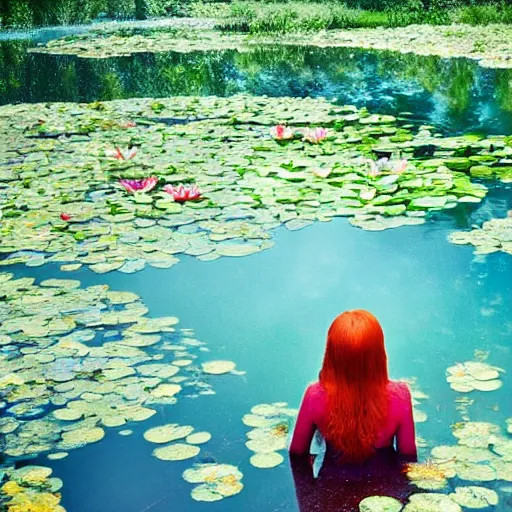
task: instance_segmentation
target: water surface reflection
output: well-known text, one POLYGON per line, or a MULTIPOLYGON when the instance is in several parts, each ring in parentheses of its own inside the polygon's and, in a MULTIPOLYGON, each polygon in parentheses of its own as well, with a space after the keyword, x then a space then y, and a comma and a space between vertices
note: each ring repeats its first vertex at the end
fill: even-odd
POLYGON ((205 95, 226 96, 242 92, 257 95, 282 96, 324 96, 340 103, 366 106, 369 110, 395 114, 410 112, 416 121, 435 125, 447 133, 473 132, 512 134, 512 70, 492 70, 480 68, 476 62, 464 59, 444 60, 439 58, 340 48, 262 47, 246 52, 235 51, 151 54, 137 54, 130 57, 106 59, 78 59, 74 57, 30 54, 25 52, 33 43, 26 41, 0 42, 0 104, 24 102, 59 101, 77 101, 84 102, 135 97, 167 97, 179 95, 205 95))

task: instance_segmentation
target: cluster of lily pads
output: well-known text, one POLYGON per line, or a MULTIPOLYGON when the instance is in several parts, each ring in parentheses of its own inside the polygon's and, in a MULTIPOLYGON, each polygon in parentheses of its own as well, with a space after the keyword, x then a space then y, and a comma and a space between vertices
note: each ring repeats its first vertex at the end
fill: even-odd
POLYGON ((450 233, 449 239, 452 243, 462 245, 469 244, 475 247, 474 254, 487 254, 502 251, 512 255, 512 211, 509 211, 506 218, 492 219, 483 223, 482 227, 468 231, 461 231, 450 233))
MULTIPOLYGON (((432 459, 425 462, 407 464, 404 470, 412 484, 418 489, 430 491, 441 491, 451 486, 449 481, 456 478, 457 482, 486 483, 498 480, 512 482, 512 440, 509 436, 503 435, 499 426, 491 423, 479 422, 464 422, 454 426, 453 433, 458 440, 458 444, 453 446, 438 446, 432 449, 432 459)), ((362 501, 359 506, 361 512, 374 512, 380 510, 388 510, 408 512, 418 512, 428 510, 434 512, 461 512, 463 507, 474 509, 498 505, 499 495, 495 490, 477 485, 457 485, 449 494, 437 492, 419 493, 413 494, 405 506, 394 498, 373 496, 362 501)))
POLYGON ((409 386, 411 390, 411 394, 413 409, 413 415, 415 423, 423 423, 427 421, 428 417, 427 413, 417 407, 422 404, 424 400, 426 400, 430 397, 422 391, 418 386, 416 377, 411 379, 403 379, 409 386))
MULTIPOLYGON (((4 435, 4 455, 13 458, 36 456, 45 453, 52 459, 66 457, 67 451, 101 440, 105 434, 104 428, 119 427, 151 418, 160 404, 174 404, 184 392, 189 396, 214 394, 208 375, 222 374, 234 370, 234 364, 228 361, 198 361, 199 353, 208 351, 204 343, 194 338, 191 329, 176 330, 178 319, 174 317, 149 318, 145 316, 148 311, 137 295, 130 292, 115 292, 102 285, 80 288, 79 281, 52 279, 35 284, 33 278, 14 279, 11 274, 1 273, 0 287, 3 298, 0 316, 0 403, 3 415, 0 419, 0 433, 4 435)), ((191 446, 205 440, 204 434, 188 432, 188 442, 191 446)), ((128 436, 130 430, 119 432, 128 436)))
MULTIPOLYGON (((512 31, 508 25, 482 26, 456 25, 443 27, 426 25, 408 27, 360 29, 345 31, 333 30, 317 32, 304 37, 303 33, 279 35, 279 45, 302 45, 328 47, 353 47, 397 51, 403 53, 414 53, 420 55, 437 55, 443 57, 464 57, 477 60, 481 66, 493 68, 512 68, 512 31)), ((56 54, 76 55, 85 58, 104 58, 129 55, 140 52, 150 52, 154 53, 174 51, 185 52, 236 49, 245 50, 256 45, 276 45, 276 36, 270 35, 255 37, 244 34, 228 34, 211 30, 194 31, 166 30, 126 30, 116 31, 110 30, 92 31, 87 34, 68 36, 31 49, 32 52, 56 54)))
POLYGON ((211 463, 197 464, 183 472, 183 479, 189 483, 196 484, 200 484, 191 491, 191 496, 194 500, 208 502, 218 501, 235 495, 241 492, 243 488, 242 480, 243 476, 242 472, 235 466, 227 464, 211 463))
POLYGON ((463 363, 459 363, 447 369, 447 380, 453 390, 464 393, 470 392, 475 390, 482 391, 493 391, 499 389, 503 384, 500 378, 500 374, 504 372, 503 368, 496 367, 482 361, 468 361, 463 363))
POLYGON ((31 267, 59 261, 63 270, 72 271, 85 264, 98 274, 115 270, 132 274, 148 265, 164 269, 177 263, 180 253, 208 262, 223 256, 245 256, 272 247, 271 231, 282 224, 294 231, 317 221, 328 221, 337 216, 349 216, 351 224, 371 231, 423 223, 429 211, 455 207, 460 202, 479 202, 486 193, 485 185, 470 182, 471 166, 485 164, 506 174, 512 172, 505 164, 512 154, 512 138, 467 136, 444 138, 424 127, 417 132, 398 124, 393 116, 370 115, 365 109, 336 106, 322 99, 272 98, 236 96, 230 98, 192 97, 156 100, 137 99, 88 104, 59 103, 34 106, 21 105, 0 107, 0 135, 7 143, 0 148, 0 198, 3 214, 0 230, 0 251, 8 255, 0 265, 23 263, 31 267), (270 135, 269 130, 283 123, 321 144, 295 138, 284 144, 270 135), (135 180, 143 184, 149 178, 157 179, 163 188, 127 194, 118 181, 135 180), (202 194, 193 201, 176 201, 169 189, 202 194), (113 148, 139 148, 122 158, 104 154, 113 148), (328 136, 318 131, 319 126, 328 129, 328 136))
POLYGON ((242 420, 245 425, 254 428, 246 434, 249 440, 245 443, 248 449, 255 453, 250 457, 250 463, 257 468, 272 468, 277 466, 283 462, 284 458, 279 452, 286 449, 288 436, 294 419, 298 411, 295 409, 287 408, 288 404, 284 402, 278 402, 271 404, 260 404, 252 407, 251 412, 243 416, 242 420))
POLYGON ((144 433, 144 437, 147 441, 158 444, 165 444, 167 445, 155 449, 152 454, 160 460, 169 461, 176 461, 185 460, 197 456, 200 451, 199 445, 206 443, 211 439, 211 435, 207 432, 194 432, 194 428, 188 425, 182 426, 175 424, 168 424, 151 428, 144 433), (167 444, 179 440, 185 439, 185 442, 167 444))
MULTIPOLYGON (((428 492, 413 493, 405 505, 395 498, 384 496, 371 496, 361 501, 359 505, 360 512, 425 512, 462 512, 462 507, 471 509, 486 508, 497 505, 500 499, 499 488, 492 489, 479 484, 488 484, 492 482, 512 482, 512 417, 506 420, 507 433, 503 433, 502 428, 495 423, 465 420, 452 426, 452 432, 458 443, 454 445, 445 445, 437 446, 432 449, 430 458, 423 462, 406 464, 403 469, 408 478, 417 489, 428 492)), ((480 360, 456 365, 448 370, 449 377, 464 378, 464 386, 473 386, 474 382, 489 382, 497 379, 503 371, 484 362, 488 354, 476 350, 475 356, 480 360)), ((470 404, 465 401, 462 408, 463 418, 469 418, 467 410, 470 404)), ((506 487, 503 487, 504 492, 509 492, 506 487)), ((460 391, 471 391, 466 389, 460 391)))
POLYGON ((66 512, 64 508, 60 505, 61 497, 59 492, 64 483, 59 478, 51 477, 52 469, 47 467, 41 466, 28 465, 18 469, 10 467, 5 471, 3 477, 5 481, 0 489, 0 506, 7 512, 66 512))
POLYGON ((465 487, 457 487, 454 492, 449 495, 437 493, 417 493, 410 496, 408 503, 404 506, 400 501, 394 498, 383 496, 374 496, 364 499, 359 505, 359 512, 462 512, 461 506, 472 509, 485 508, 498 504, 498 495, 493 491, 483 487, 473 486, 467 486, 465 487))

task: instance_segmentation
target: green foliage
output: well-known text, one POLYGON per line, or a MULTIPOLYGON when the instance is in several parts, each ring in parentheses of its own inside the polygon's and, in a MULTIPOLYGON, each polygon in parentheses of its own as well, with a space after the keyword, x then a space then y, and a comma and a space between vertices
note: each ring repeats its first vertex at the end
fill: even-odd
POLYGON ((481 5, 474 5, 462 7, 455 12, 453 17, 453 21, 472 25, 484 25, 496 23, 512 23, 512 5, 502 2, 501 4, 481 5))
POLYGON ((282 4, 264 4, 253 2, 239 2, 232 4, 231 17, 219 23, 218 27, 224 30, 233 30, 255 34, 268 32, 275 33, 304 32, 335 29, 354 28, 372 28, 388 24, 387 13, 374 11, 365 11, 357 9, 350 9, 342 5, 334 4, 316 4, 313 9, 312 4, 293 2, 282 4))
POLYGON ((151 8, 150 1, 148 0, 135 0, 135 17, 138 19, 147 19, 151 14, 151 8))
POLYGON ((512 6, 510 0, 391 0, 304 0, 300 2, 285 0, 230 1, 226 0, 201 1, 187 0, 0 0, 0 28, 24 28, 32 26, 57 25, 90 22, 104 12, 109 18, 120 19, 132 18, 143 19, 161 16, 187 16, 222 18, 221 28, 252 33, 310 31, 351 28, 396 27, 414 24, 440 24, 463 23, 474 25, 484 25, 494 23, 512 23, 512 6))
POLYGON ((0 14, 2 26, 7 26, 15 28, 23 28, 30 27, 33 23, 33 13, 29 4, 29 0, 19 0, 15 2, 11 2, 7 3, 7 0, 3 0, 0 14))

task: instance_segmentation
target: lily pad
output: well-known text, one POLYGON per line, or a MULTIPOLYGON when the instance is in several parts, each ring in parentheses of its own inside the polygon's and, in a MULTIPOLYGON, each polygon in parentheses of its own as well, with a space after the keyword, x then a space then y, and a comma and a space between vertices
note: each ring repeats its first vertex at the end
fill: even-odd
POLYGON ((157 458, 161 460, 168 461, 176 461, 185 460, 196 456, 200 453, 200 448, 196 446, 183 443, 176 443, 153 450, 153 455, 157 458))
POLYGON ((212 437, 210 433, 206 432, 197 432, 192 434, 191 434, 186 437, 186 441, 188 444, 192 444, 196 445, 199 444, 203 444, 209 441, 210 441, 211 437, 212 437))
POLYGON ((497 505, 499 501, 498 494, 493 490, 482 487, 472 486, 466 487, 457 487, 454 493, 449 495, 452 500, 464 507, 473 509, 482 508, 488 508, 486 507, 497 505))
POLYGON ((250 459, 250 463, 255 467, 264 469, 276 467, 284 461, 283 455, 275 452, 271 451, 269 452, 259 452, 254 454, 250 459))
POLYGON ((181 426, 177 424, 169 424, 155 427, 154 427, 144 432, 144 438, 148 441, 154 443, 162 444, 166 443, 187 437, 193 432, 194 428, 190 426, 181 426))
POLYGON ((389 497, 385 496, 371 496, 362 500, 359 504, 359 512, 400 512, 403 507, 402 503, 394 498, 389 497))
POLYGON ((201 365, 204 372, 208 374, 219 375, 229 373, 233 371, 236 367, 236 363, 229 361, 224 361, 220 360, 218 361, 212 361, 206 362, 201 365))

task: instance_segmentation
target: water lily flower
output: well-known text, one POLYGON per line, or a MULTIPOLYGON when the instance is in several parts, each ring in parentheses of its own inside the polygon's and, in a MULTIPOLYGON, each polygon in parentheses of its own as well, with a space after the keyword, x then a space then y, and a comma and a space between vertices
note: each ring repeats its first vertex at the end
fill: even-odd
POLYGON ((106 156, 114 158, 120 161, 130 160, 130 159, 134 158, 137 153, 137 147, 128 148, 123 150, 117 147, 112 150, 106 150, 105 152, 106 156))
POLYGON ((61 213, 60 215, 60 219, 67 222, 67 221, 71 220, 71 216, 70 215, 65 213, 61 213))
POLYGON ((162 189, 168 194, 172 195, 175 201, 179 202, 183 202, 191 200, 196 200, 201 198, 201 193, 196 185, 180 185, 176 187, 172 185, 167 185, 162 189))
POLYGON ((383 171, 387 171, 398 174, 402 174, 406 170, 408 162, 406 159, 401 159, 397 160, 391 159, 385 157, 380 159, 375 162, 374 160, 369 160, 370 168, 369 175, 375 177, 383 171))
POLYGON ((288 140, 293 139, 294 135, 293 131, 291 128, 284 125, 276 125, 270 129, 270 134, 274 139, 279 140, 288 140))
POLYGON ((129 121, 124 124, 124 128, 130 128, 135 127, 137 126, 135 122, 131 121, 129 121))
POLYGON ((151 191, 158 183, 158 177, 150 177, 141 180, 129 179, 122 179, 119 181, 120 185, 124 187, 127 192, 132 193, 141 192, 143 193, 151 191))
POLYGON ((325 128, 317 127, 312 129, 308 128, 303 130, 303 138, 304 140, 313 144, 317 144, 321 142, 326 139, 328 135, 328 130, 325 128))
POLYGON ((401 174, 406 171, 408 161, 405 159, 402 160, 394 161, 392 163, 392 172, 399 174, 401 174))
POLYGON ((389 160, 389 159, 385 157, 376 161, 372 160, 369 160, 370 168, 369 173, 368 171, 369 176, 375 177, 385 170, 388 164, 389 160))

